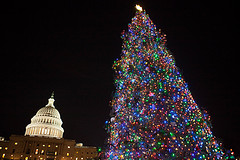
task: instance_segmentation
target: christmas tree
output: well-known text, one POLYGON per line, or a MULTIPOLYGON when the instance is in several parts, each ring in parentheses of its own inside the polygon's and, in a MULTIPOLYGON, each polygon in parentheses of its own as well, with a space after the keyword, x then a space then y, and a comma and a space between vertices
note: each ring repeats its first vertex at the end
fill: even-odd
POLYGON ((146 12, 141 7, 137 5, 136 15, 128 26, 128 31, 122 33, 123 44, 122 49, 121 59, 114 62, 113 67, 116 75, 115 82, 116 89, 111 104, 112 109, 111 120, 107 122, 109 135, 108 142, 108 146, 105 153, 106 159, 114 160, 118 160, 122 159, 127 160, 147 160, 162 159, 166 160, 175 159, 220 159, 224 157, 224 152, 222 147, 216 139, 211 131, 211 127, 210 118, 206 111, 200 109, 194 100, 188 87, 175 63, 174 58, 165 45, 166 40, 165 35, 158 31, 146 12))

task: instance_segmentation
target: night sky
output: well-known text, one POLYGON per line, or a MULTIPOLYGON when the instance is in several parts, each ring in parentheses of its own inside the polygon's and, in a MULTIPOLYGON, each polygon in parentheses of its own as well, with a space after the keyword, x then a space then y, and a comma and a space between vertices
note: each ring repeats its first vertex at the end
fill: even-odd
POLYGON ((61 115, 64 131, 64 139, 74 139, 78 142, 82 142, 86 145, 103 146, 107 135, 104 129, 104 123, 109 117, 110 109, 109 102, 114 91, 114 73, 112 69, 113 60, 120 58, 122 41, 120 37, 122 30, 127 30, 127 26, 135 14, 135 3, 139 4, 145 9, 156 26, 161 29, 167 36, 167 46, 172 52, 176 60, 176 64, 187 82, 194 98, 200 108, 206 109, 211 116, 214 136, 221 140, 226 148, 232 148, 236 153, 240 153, 240 117, 240 108, 237 96, 239 96, 239 62, 234 38, 236 22, 235 9, 232 1, 211 1, 207 0, 197 1, 162 0, 154 1, 148 0, 144 2, 123 0, 105 1, 90 1, 82 3, 70 1, 63 3, 59 2, 52 2, 35 4, 20 2, 8 2, 1 11, 1 57, 0 69, 1 73, 0 94, 0 136, 7 138, 12 134, 24 135, 26 126, 39 109, 47 104, 52 92, 55 91, 55 105, 61 115))

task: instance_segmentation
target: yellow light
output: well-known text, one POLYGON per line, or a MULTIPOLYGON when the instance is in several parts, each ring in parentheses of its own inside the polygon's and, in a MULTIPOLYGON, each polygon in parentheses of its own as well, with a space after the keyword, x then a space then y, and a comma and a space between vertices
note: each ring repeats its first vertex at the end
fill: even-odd
POLYGON ((140 11, 142 11, 142 7, 140 5, 136 5, 136 9, 140 11))
POLYGON ((36 149, 35 152, 35 154, 38 154, 38 149, 36 149))

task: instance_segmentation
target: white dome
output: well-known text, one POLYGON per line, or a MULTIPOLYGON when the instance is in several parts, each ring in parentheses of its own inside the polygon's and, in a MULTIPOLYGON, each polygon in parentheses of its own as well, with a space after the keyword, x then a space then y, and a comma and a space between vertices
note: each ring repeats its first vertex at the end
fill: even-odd
POLYGON ((42 108, 36 113, 36 116, 45 116, 52 117, 60 119, 60 115, 58 111, 58 110, 51 106, 46 106, 42 108))
POLYGON ((27 125, 25 135, 34 136, 40 136, 58 138, 62 138, 64 130, 63 129, 61 126, 63 122, 62 121, 60 117, 60 115, 58 111, 54 106, 53 104, 55 100, 53 98, 53 94, 52 97, 48 100, 48 104, 45 107, 41 108, 31 120, 31 124, 27 125))

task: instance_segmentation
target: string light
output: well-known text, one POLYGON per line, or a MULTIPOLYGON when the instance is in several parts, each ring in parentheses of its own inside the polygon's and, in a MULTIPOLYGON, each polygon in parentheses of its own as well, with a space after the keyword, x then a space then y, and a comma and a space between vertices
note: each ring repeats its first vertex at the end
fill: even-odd
MULTIPOLYGON (((226 155, 221 145, 212 134, 211 129, 210 117, 205 110, 201 110, 196 103, 193 98, 187 84, 183 79, 175 63, 175 59, 165 45, 166 41, 166 35, 158 31, 146 12, 138 5, 136 5, 137 11, 135 16, 132 21, 128 26, 128 31, 122 33, 123 44, 122 49, 121 59, 115 61, 113 67, 116 76, 115 81, 116 90, 111 103, 112 111, 111 116, 111 121, 105 121, 106 127, 109 134, 108 142, 108 146, 106 150, 106 159, 113 160, 134 160, 139 159, 143 160, 178 159, 221 159, 226 155)), ((234 152, 230 152, 231 157, 234 152)))

